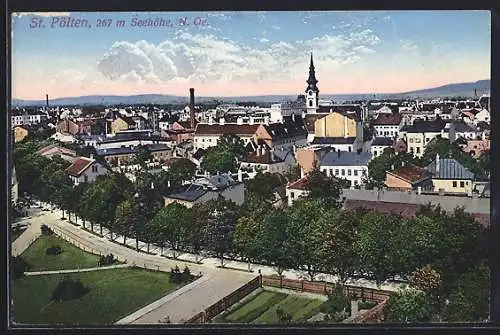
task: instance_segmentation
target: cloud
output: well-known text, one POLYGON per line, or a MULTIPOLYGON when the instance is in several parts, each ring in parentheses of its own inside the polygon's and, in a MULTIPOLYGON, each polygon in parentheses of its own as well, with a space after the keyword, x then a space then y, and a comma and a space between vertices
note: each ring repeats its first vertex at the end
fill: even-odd
POLYGON ((412 41, 410 40, 405 39, 401 39, 400 42, 401 48, 406 51, 417 51, 418 49, 417 45, 412 41))
POLYGON ((280 30, 281 28, 281 27, 274 25, 272 25, 271 28, 276 30, 280 30))
POLYGON ((371 30, 366 29, 361 31, 334 35, 327 34, 305 41, 298 40, 290 42, 272 42, 263 36, 259 41, 266 44, 256 47, 210 34, 193 34, 186 32, 176 34, 173 38, 156 44, 145 41, 130 42, 126 41, 115 42, 97 63, 97 70, 106 78, 114 81, 135 82, 140 84, 181 82, 185 81, 202 83, 209 82, 217 83, 258 81, 279 82, 287 81, 307 70, 309 54, 313 50, 315 59, 324 71, 336 69, 340 66, 360 61, 364 55, 373 53, 380 40, 371 30))
POLYGON ((15 13, 12 13, 13 18, 14 17, 33 16, 51 17, 60 16, 69 16, 72 14, 69 12, 19 12, 15 13))

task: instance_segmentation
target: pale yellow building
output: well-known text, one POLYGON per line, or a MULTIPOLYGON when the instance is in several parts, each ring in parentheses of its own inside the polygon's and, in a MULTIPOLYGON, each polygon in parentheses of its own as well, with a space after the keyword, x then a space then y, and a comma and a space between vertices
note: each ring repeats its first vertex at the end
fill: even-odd
POLYGON ((454 159, 448 158, 441 158, 436 154, 436 159, 424 168, 432 174, 432 178, 433 188, 435 192, 454 193, 462 193, 471 195, 474 188, 475 176, 472 172, 467 169, 454 159))
POLYGON ((343 138, 357 137, 358 124, 354 118, 343 114, 338 112, 330 113, 324 117, 319 119, 314 122, 315 137, 345 137, 343 138))

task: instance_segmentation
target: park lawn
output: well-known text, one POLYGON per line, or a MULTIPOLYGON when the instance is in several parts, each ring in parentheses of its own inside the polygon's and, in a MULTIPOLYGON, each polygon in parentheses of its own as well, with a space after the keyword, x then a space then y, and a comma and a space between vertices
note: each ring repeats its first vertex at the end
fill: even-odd
POLYGON ((313 299, 302 297, 295 295, 288 295, 286 298, 278 303, 254 320, 253 323, 266 324, 275 324, 279 323, 276 312, 280 307, 285 312, 291 315, 294 322, 306 321, 310 317, 314 315, 319 310, 319 306, 323 304, 323 301, 317 299, 313 299))
POLYGON ((286 298, 286 294, 282 293, 275 292, 269 291, 261 291, 249 300, 239 307, 229 313, 228 315, 221 318, 221 322, 226 322, 249 323, 251 322, 264 312, 280 301, 286 298))
POLYGON ((322 300, 311 299, 294 295, 289 295, 285 293, 263 290, 250 299, 227 314, 216 318, 216 323, 245 323, 268 324, 277 324, 279 320, 277 319, 276 310, 280 307, 292 316, 294 322, 299 322, 304 321, 315 314, 319 311, 319 306, 323 304, 322 300))
POLYGON ((16 280, 12 283, 13 315, 14 322, 28 324, 78 324, 82 325, 101 324, 111 324, 179 288, 182 284, 171 284, 169 273, 133 268, 122 268, 80 273, 43 275, 35 276, 26 276, 16 280), (90 288, 89 292, 81 298, 59 303, 50 301, 52 292, 59 282, 65 275, 80 281, 86 286, 90 288))
POLYGON ((89 268, 98 266, 99 256, 86 252, 55 235, 41 235, 20 255, 26 260, 29 265, 28 271, 46 271, 68 269, 89 268), (54 245, 59 246, 64 250, 58 255, 46 255, 46 249, 54 245))

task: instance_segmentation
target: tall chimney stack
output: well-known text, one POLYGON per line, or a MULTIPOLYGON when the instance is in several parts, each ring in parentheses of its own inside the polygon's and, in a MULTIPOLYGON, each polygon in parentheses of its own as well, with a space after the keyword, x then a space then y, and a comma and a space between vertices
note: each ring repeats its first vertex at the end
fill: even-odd
POLYGON ((191 129, 194 129, 195 127, 195 103, 194 92, 194 88, 190 88, 190 102, 189 106, 190 112, 190 123, 191 129))

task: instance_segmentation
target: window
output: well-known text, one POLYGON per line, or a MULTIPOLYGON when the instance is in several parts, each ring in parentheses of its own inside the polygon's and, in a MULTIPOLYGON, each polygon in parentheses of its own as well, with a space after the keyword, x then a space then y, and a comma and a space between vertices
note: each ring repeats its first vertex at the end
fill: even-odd
POLYGON ((313 106, 313 102, 311 99, 309 102, 309 107, 312 107, 313 106))
POLYGON ((352 147, 350 146, 349 145, 348 151, 351 152, 352 151, 352 147))
POLYGON ((84 177, 84 182, 88 182, 88 177, 86 174, 84 177))
POLYGON ((464 181, 460 181, 460 187, 463 188, 465 187, 465 185, 464 181))
POLYGON ((413 138, 410 138, 409 141, 409 143, 413 143, 413 138))
POLYGON ((345 176, 345 169, 342 169, 341 171, 341 175, 344 176, 345 176))
POLYGON ((333 169, 330 169, 330 176, 331 176, 335 175, 333 173, 333 169))
POLYGON ((98 171, 98 166, 97 165, 93 165, 92 168, 92 172, 97 173, 98 171))
POLYGON ((347 170, 348 176, 351 176, 351 169, 349 169, 347 170))
POLYGON ((420 152, 420 147, 416 147, 416 153, 419 154, 420 152))
POLYGON ((375 149, 374 153, 375 158, 378 154, 376 150, 375 149))
POLYGON ((457 187, 457 181, 453 181, 452 183, 453 187, 457 187))
POLYGON ((339 174, 339 169, 335 169, 335 175, 338 176, 339 174))
POLYGON ((290 195, 293 200, 295 196, 294 192, 291 192, 290 195))
MULTIPOLYGON (((356 186, 358 186, 358 182, 356 179, 354 182, 355 187, 356 186)), ((356 170, 355 169, 355 171, 356 171, 356 170)))
POLYGON ((358 176, 358 170, 354 169, 353 172, 354 176, 358 176))

